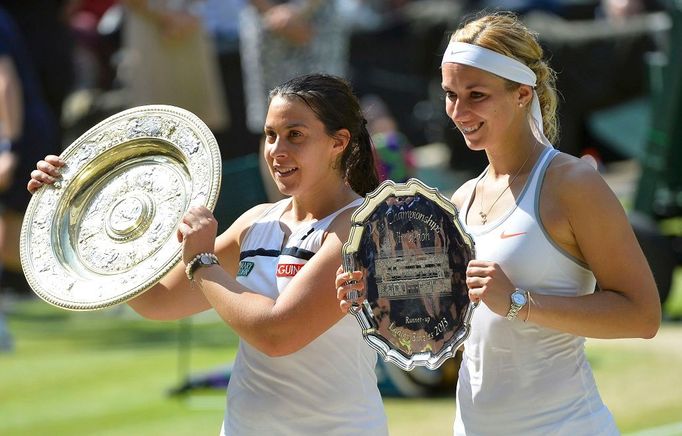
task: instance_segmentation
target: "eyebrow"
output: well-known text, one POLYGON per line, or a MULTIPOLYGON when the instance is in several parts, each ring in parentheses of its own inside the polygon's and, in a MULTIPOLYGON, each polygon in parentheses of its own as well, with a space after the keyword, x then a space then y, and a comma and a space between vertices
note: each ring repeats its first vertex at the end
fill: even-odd
MULTIPOLYGON (((308 126, 304 123, 296 122, 298 123, 291 123, 284 126, 287 129, 295 128, 300 127, 308 128, 308 126)), ((270 126, 265 124, 264 129, 265 130, 270 129, 274 129, 270 126)))
MULTIPOLYGON (((480 83, 472 83, 474 84, 467 85, 464 90, 468 90, 479 87, 483 88, 487 88, 489 86, 488 85, 480 83)), ((451 90, 448 86, 442 84, 441 86, 443 90, 447 90, 445 91, 451 90)))

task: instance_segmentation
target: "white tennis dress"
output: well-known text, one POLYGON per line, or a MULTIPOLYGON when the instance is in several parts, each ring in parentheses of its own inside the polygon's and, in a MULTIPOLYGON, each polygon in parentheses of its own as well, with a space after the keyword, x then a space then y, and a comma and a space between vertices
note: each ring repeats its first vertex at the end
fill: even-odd
MULTIPOLYGON (((387 424, 374 370, 377 355, 363 340, 359 324, 353 316, 348 315, 302 349, 292 354, 281 357, 269 357, 242 340, 228 386, 228 404, 221 434, 231 436, 254 435, 387 435, 387 424)), ((275 299, 283 292, 292 278, 320 248, 329 225, 339 213, 348 208, 361 205, 361 198, 321 220, 309 222, 294 230, 286 242, 278 219, 292 200, 286 199, 276 203, 252 225, 243 242, 238 281, 252 290, 275 299)))
MULTIPOLYGON (((530 322, 524 323, 522 319, 511 321, 494 313, 483 303, 473 313, 470 337, 466 341, 457 390, 457 413, 453 430, 456 435, 539 435, 593 436, 619 434, 611 414, 602 402, 584 352, 584 338, 542 327, 530 322)), ((497 262, 512 282, 518 287, 539 294, 567 296, 577 296, 593 293, 596 281, 594 275, 586 266, 552 242, 541 222, 539 212, 539 195, 545 172, 551 160, 559 152, 548 147, 536 163, 515 206, 499 219, 482 226, 464 226, 474 239, 477 259, 497 262)), ((460 219, 464 224, 473 195, 473 190, 460 212, 460 219)))

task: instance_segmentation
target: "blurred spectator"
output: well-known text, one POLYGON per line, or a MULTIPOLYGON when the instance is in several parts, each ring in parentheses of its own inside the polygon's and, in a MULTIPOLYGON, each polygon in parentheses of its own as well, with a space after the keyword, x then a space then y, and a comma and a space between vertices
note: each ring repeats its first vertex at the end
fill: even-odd
POLYGON ((201 19, 201 0, 123 0, 126 10, 123 32, 123 42, 124 58, 122 66, 122 77, 130 106, 150 104, 166 104, 181 107, 195 114, 215 132, 226 128, 229 120, 212 40, 204 31, 201 19))
POLYGON ((632 16, 645 12, 644 0, 602 0, 596 12, 596 17, 604 17, 610 20, 619 21, 623 21, 632 16))
POLYGON ((562 14, 563 8, 567 1, 565 0, 468 0, 467 7, 468 12, 484 10, 501 10, 512 11, 519 15, 523 15, 530 12, 539 11, 543 11, 560 15, 562 14))
POLYGON ((115 70, 111 59, 118 48, 119 42, 120 19, 114 16, 119 12, 118 0, 71 0, 67 9, 67 14, 69 18, 69 26, 74 36, 75 42, 75 49, 74 54, 76 67, 75 76, 75 89, 93 89, 106 90, 111 88, 115 77, 115 70), (117 23, 111 26, 111 19, 115 19, 117 23))
MULTIPOLYGON (((23 215, 30 198, 24 186, 25 177, 34 169, 35 162, 47 154, 55 153, 59 147, 57 140, 57 126, 47 106, 42 98, 40 85, 23 39, 11 16, 0 5, 0 258, 0 290, 7 292, 10 288, 15 293, 30 293, 29 288, 22 273, 19 250, 19 239, 23 215)), ((4 319, 0 314, 0 346, 10 347, 11 343, 4 325, 4 319)))
MULTIPOLYGON (((486 4, 491 7, 513 10, 521 16, 528 27, 540 35, 540 42, 548 53, 551 65, 557 72, 557 85, 560 95, 559 107, 560 133, 557 148, 575 156, 590 154, 600 165, 605 162, 632 157, 604 142, 590 130, 589 119, 595 112, 641 98, 647 94, 647 66, 644 60, 645 53, 660 48, 661 21, 655 16, 662 6, 655 0, 596 0, 576 2, 561 0, 512 0, 501 2, 472 0, 463 3, 460 19, 465 19, 486 4), (571 96, 564 100, 562 96, 571 96)), ((486 164, 482 156, 467 149, 460 135, 445 118, 440 118, 442 138, 451 150, 450 167, 459 171, 480 172, 486 164)), ((440 77, 431 78, 433 89, 440 90, 440 77)), ((442 101, 434 101, 432 105, 442 105, 442 101)), ((439 33, 439 29, 431 28, 430 32, 439 33)), ((392 110, 398 107, 388 102, 392 110)), ((442 53, 444 46, 437 51, 442 53)))
POLYGON ((260 167, 259 141, 262 135, 262 129, 258 132, 251 132, 247 126, 243 75, 240 48, 240 15, 248 0, 206 0, 203 9, 203 20, 206 30, 212 37, 216 50, 225 99, 230 109, 230 124, 228 128, 216 133, 216 138, 219 143, 223 160, 222 187, 214 212, 219 223, 219 232, 224 231, 237 218, 253 206, 267 201, 264 179, 262 177, 260 167))
MULTIPOLYGON (((342 0, 344 17, 353 28, 350 50, 350 76, 357 93, 362 96, 371 94, 379 96, 391 110, 400 130, 412 144, 419 145, 440 140, 440 130, 444 117, 440 102, 429 102, 429 85, 437 74, 442 50, 440 46, 448 29, 455 27, 462 5, 458 2, 423 0, 378 0, 374 1, 342 0), (434 119, 438 120, 435 135, 433 129, 434 119)), ((438 80, 438 95, 442 94, 438 80)))
POLYGON ((0 0, 0 4, 12 18, 16 24, 23 38, 38 79, 38 83, 44 99, 52 113, 55 120, 61 120, 63 102, 71 91, 74 83, 73 42, 67 21, 65 8, 71 0, 0 0))
MULTIPOLYGON (((296 76, 308 73, 326 73, 345 77, 347 72, 349 35, 336 1, 310 0, 250 0, 244 8, 240 18, 240 47, 245 89, 247 126, 251 132, 262 135, 268 104, 268 92, 276 86, 296 76)), ((274 201, 281 198, 281 194, 275 186, 262 159, 259 159, 261 175, 269 200, 274 201)))
POLYGON ((85 131, 105 118, 124 109, 126 104, 117 74, 121 56, 121 38, 124 10, 117 0, 70 0, 66 10, 69 26, 74 39, 74 62, 75 70, 74 87, 64 102, 61 123, 64 145, 70 144, 85 131))
POLYGON ((14 348, 14 342, 6 322, 2 306, 2 301, 0 301, 0 353, 5 352, 11 352, 14 348))
POLYGON ((247 108, 247 123, 253 133, 262 133, 267 107, 268 91, 287 80, 299 75, 313 72, 334 74, 342 77, 346 75, 348 63, 348 46, 349 36, 338 11, 336 1, 308 0, 251 0, 242 13, 240 29, 241 52, 246 86, 247 108))
POLYGON ((203 20, 206 31, 212 36, 218 59, 221 79, 225 94, 225 99, 230 110, 230 122, 229 127, 216 135, 220 147, 223 160, 228 160, 241 157, 258 152, 258 144, 262 129, 255 133, 249 130, 246 123, 246 109, 239 38, 239 17, 248 0, 206 0, 203 7, 203 20))
POLYGON ((557 15, 535 12, 524 17, 528 26, 542 35, 541 41, 552 55, 551 62, 558 75, 557 83, 560 94, 571 97, 560 101, 559 114, 561 130, 558 148, 577 157, 589 152, 599 161, 620 160, 629 157, 603 143, 589 130, 588 119, 595 111, 617 105, 647 95, 647 68, 644 58, 646 53, 657 49, 656 28, 644 14, 657 9, 656 5, 637 0, 603 0, 589 17, 569 21, 557 15))
POLYGON ((372 139, 375 148, 377 169, 381 180, 391 180, 402 183, 414 176, 415 170, 414 159, 412 153, 412 146, 407 138, 398 128, 396 121, 383 101, 377 95, 367 95, 361 99, 361 105, 367 121, 367 127, 372 139))

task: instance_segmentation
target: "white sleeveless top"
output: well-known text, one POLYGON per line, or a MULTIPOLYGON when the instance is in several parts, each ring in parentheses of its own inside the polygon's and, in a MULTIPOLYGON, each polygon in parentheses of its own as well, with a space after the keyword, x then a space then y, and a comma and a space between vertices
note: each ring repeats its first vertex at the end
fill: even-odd
MULTIPOLYGON (((290 355, 279 357, 270 357, 241 340, 228 387, 228 404, 221 434, 233 436, 252 435, 387 435, 387 424, 374 370, 377 355, 364 341, 359 324, 354 317, 348 315, 302 349, 290 355)), ((251 226, 242 244, 237 280, 250 289, 274 299, 284 292, 291 279, 320 248, 329 225, 340 212, 363 202, 359 199, 323 219, 309 222, 294 230, 286 242, 279 220, 291 200, 285 199, 276 203, 251 226)))
MULTIPOLYGON (((455 435, 591 435, 619 435, 612 416, 600 398, 591 370, 584 353, 584 338, 542 327, 518 318, 512 322, 494 313, 482 302, 474 312, 471 324, 471 332, 464 344, 464 351, 457 389, 457 412, 454 427, 455 435)), ((473 199, 473 190, 460 210, 459 218, 474 239, 477 259, 497 262, 512 282, 518 287, 539 294, 567 296, 585 295, 593 292, 597 280, 587 266, 564 251, 551 240, 541 222, 539 211, 539 195, 546 169, 558 151, 548 147, 538 159, 514 207, 497 220, 481 226, 466 226, 466 215, 473 199)))

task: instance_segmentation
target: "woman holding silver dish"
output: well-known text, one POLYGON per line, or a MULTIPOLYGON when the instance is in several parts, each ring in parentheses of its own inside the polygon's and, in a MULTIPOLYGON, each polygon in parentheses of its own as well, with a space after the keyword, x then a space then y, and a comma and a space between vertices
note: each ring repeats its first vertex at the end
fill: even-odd
MULTIPOLYGON (((611 414, 601 400, 584 352, 585 337, 603 338, 654 337, 660 327, 661 311, 657 290, 650 270, 620 203, 596 170, 583 161, 555 150, 551 141, 557 138, 555 75, 543 59, 543 52, 535 36, 512 14, 496 13, 470 21, 455 32, 442 59, 442 81, 446 111, 470 149, 485 152, 490 164, 480 176, 464 184, 451 197, 466 231, 474 238, 476 259, 469 263, 465 275, 471 301, 482 303, 474 311, 459 373, 454 430, 455 435, 547 435, 614 435, 619 433, 611 414)), ((345 273, 339 271, 336 282, 343 312, 350 307, 349 291, 363 291, 361 272, 345 273), (348 279, 359 280, 358 284, 349 284, 348 279)))
MULTIPOLYGON (((133 309, 149 319, 174 320, 213 308, 241 339, 228 388, 229 396, 222 434, 243 435, 280 434, 387 435, 386 420, 374 370, 377 355, 364 343, 357 321, 339 312, 334 286, 335 267, 341 262, 341 245, 349 235, 351 214, 362 201, 362 196, 378 185, 369 136, 357 99, 346 82, 333 76, 314 74, 293 79, 272 90, 264 131, 266 139, 264 157, 273 179, 282 193, 290 197, 273 204, 262 204, 246 212, 230 227, 216 238, 217 222, 206 207, 191 207, 179 226, 177 239, 183 242, 182 261, 156 285, 128 302, 133 309)), ((57 156, 49 156, 38 163, 28 184, 29 191, 33 193, 42 185, 56 182, 63 162, 57 156)))

